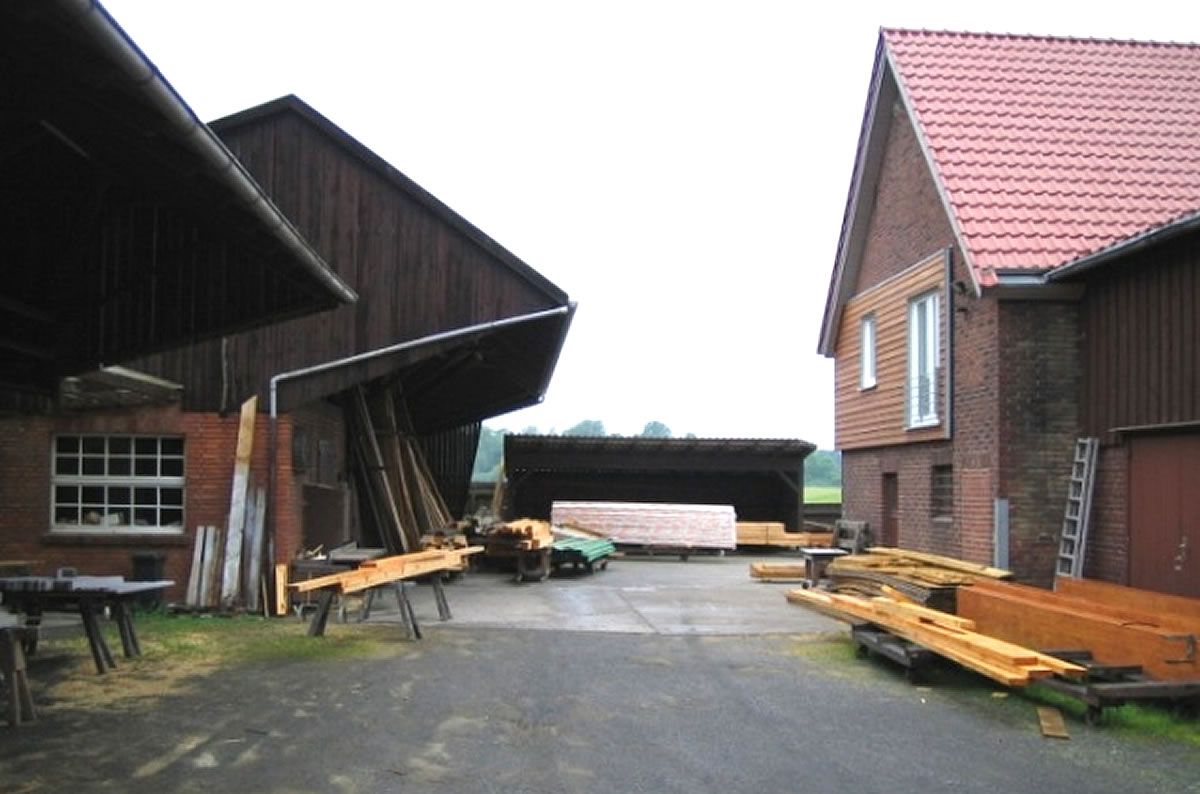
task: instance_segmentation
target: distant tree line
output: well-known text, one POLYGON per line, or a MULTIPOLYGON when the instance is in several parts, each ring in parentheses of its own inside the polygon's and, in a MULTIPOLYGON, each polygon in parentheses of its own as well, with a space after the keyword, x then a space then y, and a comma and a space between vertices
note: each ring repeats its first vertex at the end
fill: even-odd
MULTIPOLYGON (((484 426, 481 432, 473 474, 473 480, 481 482, 494 482, 498 476, 503 456, 504 437, 512 431, 504 429, 494 429, 484 426)), ((840 452, 826 450, 816 450, 805 459, 805 486, 841 486, 841 469, 840 452)), ((604 423, 599 420, 584 420, 561 432, 562 436, 602 437, 612 435, 605 431, 604 423)), ((636 437, 659 438, 673 438, 672 431, 662 421, 649 421, 636 437)), ((521 435, 561 435, 552 431, 543 432, 533 425, 520 430, 521 435)), ((687 433, 684 438, 695 438, 695 433, 687 433)))

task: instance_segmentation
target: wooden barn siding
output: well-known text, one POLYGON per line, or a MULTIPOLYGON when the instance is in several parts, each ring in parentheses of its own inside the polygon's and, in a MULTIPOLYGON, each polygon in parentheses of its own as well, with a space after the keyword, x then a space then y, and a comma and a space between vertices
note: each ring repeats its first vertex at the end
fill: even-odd
MULTIPOLYGON (((456 229, 295 114, 284 113, 223 134, 225 142, 305 238, 359 294, 359 303, 229 338, 227 367, 234 377, 233 402, 253 393, 267 394, 271 375, 447 330, 553 307, 557 302, 456 229)), ((220 341, 213 342, 158 357, 147 369, 185 384, 185 408, 191 411, 221 409, 220 341)), ((289 384, 280 403, 294 405, 334 393, 354 382, 391 373, 397 362, 381 360, 289 384)))
MULTIPOLYGON (((908 301, 933 289, 939 294, 939 354, 943 373, 947 346, 945 331, 946 297, 944 293, 945 257, 939 254, 906 270, 851 299, 844 308, 835 354, 835 444, 838 449, 852 449, 944 439, 945 433, 942 425, 918 430, 908 430, 905 406, 905 388, 907 375, 908 301), (869 313, 876 317, 876 386, 872 389, 860 390, 861 319, 869 313)), ((937 401, 940 420, 945 421, 945 400, 944 387, 939 376, 937 401)))
POLYGON ((1193 234, 1142 253, 1127 262, 1103 267, 1088 281, 1083 316, 1085 359, 1083 420, 1086 433, 1113 440, 1113 428, 1200 421, 1200 325, 1196 317, 1200 299, 1200 235, 1193 234))

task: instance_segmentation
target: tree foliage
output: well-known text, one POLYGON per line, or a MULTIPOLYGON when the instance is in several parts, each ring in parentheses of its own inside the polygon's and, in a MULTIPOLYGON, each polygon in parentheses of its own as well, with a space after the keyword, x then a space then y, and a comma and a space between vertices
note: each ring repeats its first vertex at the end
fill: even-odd
POLYGON ((584 420, 562 432, 562 436, 591 437, 602 437, 606 435, 605 429, 603 421, 597 420, 584 420))
POLYGON ((840 487, 842 483, 840 452, 828 450, 816 450, 806 458, 804 464, 805 486, 835 486, 840 487))
POLYGON ((673 434, 667 425, 660 421, 655 420, 646 423, 641 434, 642 437, 651 438, 671 438, 673 434))

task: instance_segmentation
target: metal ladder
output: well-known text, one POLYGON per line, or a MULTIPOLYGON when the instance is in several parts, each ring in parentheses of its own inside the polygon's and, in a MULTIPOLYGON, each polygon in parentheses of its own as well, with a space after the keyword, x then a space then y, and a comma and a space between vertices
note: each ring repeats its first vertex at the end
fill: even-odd
POLYGON ((1056 575, 1080 578, 1084 565, 1099 442, 1097 438, 1079 438, 1075 445, 1065 513, 1056 565, 1056 575))

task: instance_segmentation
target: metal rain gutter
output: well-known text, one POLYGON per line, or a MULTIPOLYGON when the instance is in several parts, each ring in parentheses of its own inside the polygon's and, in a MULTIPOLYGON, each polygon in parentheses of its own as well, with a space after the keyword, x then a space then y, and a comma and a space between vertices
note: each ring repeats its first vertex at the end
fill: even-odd
POLYGON ((1195 211, 1179 218, 1169 224, 1145 231, 1109 247, 1054 269, 1045 275, 1045 281, 1057 281, 1104 264, 1112 260, 1200 227, 1200 211, 1195 211))
POLYGON ((219 180, 234 193, 241 202, 328 291, 346 304, 358 300, 355 291, 335 274, 264 193, 242 165, 208 127, 200 121, 149 60, 96 0, 55 0, 58 7, 80 28, 85 31, 126 74, 144 97, 166 118, 177 138, 207 163, 219 180))

